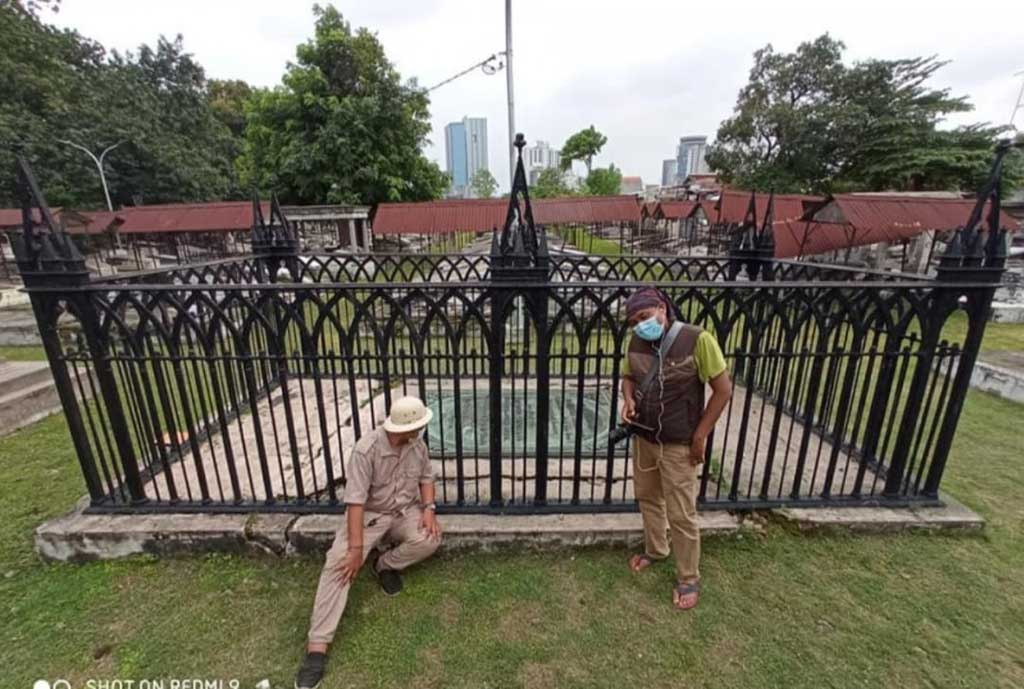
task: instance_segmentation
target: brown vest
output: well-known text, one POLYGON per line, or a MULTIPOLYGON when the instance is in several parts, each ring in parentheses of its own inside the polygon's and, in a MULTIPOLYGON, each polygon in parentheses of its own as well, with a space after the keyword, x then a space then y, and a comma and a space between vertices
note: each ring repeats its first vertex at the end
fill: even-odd
POLYGON ((652 366, 658 366, 658 353, 655 344, 633 335, 627 351, 631 378, 637 383, 635 396, 638 422, 656 431, 637 430, 637 434, 650 441, 688 444, 702 416, 705 398, 705 387, 699 376, 693 355, 698 337, 703 332, 699 326, 684 324, 669 352, 663 354, 663 385, 656 375, 644 394, 640 389, 640 384, 652 366))

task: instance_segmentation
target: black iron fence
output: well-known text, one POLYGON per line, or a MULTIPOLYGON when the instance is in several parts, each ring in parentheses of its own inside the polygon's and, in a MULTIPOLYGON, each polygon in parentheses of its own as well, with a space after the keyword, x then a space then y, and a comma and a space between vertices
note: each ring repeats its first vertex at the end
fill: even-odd
MULTIPOLYGON (((624 299, 639 283, 660 285, 684 318, 716 334, 725 353, 736 392, 708 442, 699 499, 704 508, 750 509, 778 505, 897 505, 935 502, 1005 255, 1005 233, 973 216, 948 253, 938 279, 772 260, 761 243, 735 243, 731 256, 694 258, 643 256, 553 258, 543 235, 532 226, 523 180, 510 202, 509 221, 486 256, 327 254, 301 257, 276 206, 269 223, 254 206, 254 256, 114 278, 91 279, 64 235, 27 233, 17 250, 94 510, 230 511, 235 510, 343 510, 347 460, 357 439, 383 420, 395 396, 417 394, 436 411, 426 435, 438 482, 438 501, 446 511, 619 511, 635 509, 629 449, 608 442, 619 415, 621 367, 629 335, 623 312, 624 299)), ((26 172, 25 192, 46 207, 26 172)))

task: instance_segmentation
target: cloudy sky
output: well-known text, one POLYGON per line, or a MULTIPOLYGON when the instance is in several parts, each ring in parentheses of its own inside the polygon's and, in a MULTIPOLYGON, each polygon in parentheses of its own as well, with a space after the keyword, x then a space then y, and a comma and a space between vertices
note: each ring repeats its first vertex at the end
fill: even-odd
MULTIPOLYGON (((938 74, 934 84, 971 97, 976 112, 956 118, 954 124, 976 121, 1008 122, 1021 82, 1013 73, 1024 69, 1024 2, 1013 0, 976 5, 964 2, 891 0, 734 2, 688 3, 677 0, 513 0, 514 61, 516 126, 530 141, 547 140, 558 146, 574 131, 592 124, 608 136, 608 143, 595 164, 615 163, 627 175, 641 175, 645 183, 659 183, 662 159, 674 156, 676 142, 681 135, 705 134, 712 138, 720 121, 729 115, 750 68, 752 51, 768 43, 786 52, 826 31, 846 43, 848 60, 937 54, 951 63, 938 74)), ((298 44, 312 35, 312 3, 299 0, 63 0, 60 12, 50 20, 74 28, 111 48, 128 49, 179 33, 211 77, 241 79, 258 86, 276 85, 298 44)), ((504 0, 335 0, 335 4, 354 26, 365 26, 376 32, 403 76, 430 86, 504 48, 504 0)), ((427 154, 444 166, 444 124, 468 115, 488 118, 490 168, 504 188, 508 184, 506 84, 503 71, 492 77, 476 72, 432 93, 433 135, 427 154)), ((1023 111, 1016 122, 1024 130, 1023 111)))

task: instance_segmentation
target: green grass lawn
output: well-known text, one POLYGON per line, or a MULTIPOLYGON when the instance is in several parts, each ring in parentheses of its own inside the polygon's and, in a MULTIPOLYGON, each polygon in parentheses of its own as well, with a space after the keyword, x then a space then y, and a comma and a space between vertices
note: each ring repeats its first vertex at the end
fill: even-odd
MULTIPOLYGON (((550 553, 442 554, 408 574, 406 591, 394 600, 384 597, 364 572, 356 583, 324 687, 811 687, 1021 687, 1024 683, 1024 486, 1019 437, 1020 406, 971 392, 944 487, 990 520, 984 535, 805 536, 773 523, 764 536, 706 541, 702 566, 706 589, 699 609, 687 614, 674 612, 668 603, 673 571, 665 565, 635 577, 625 571, 625 551, 596 549, 550 553)), ((68 508, 84 492, 65 425, 58 415, 0 442, 0 638, 4 687, 28 687, 38 678, 66 677, 78 688, 89 679, 202 677, 240 680, 243 688, 269 677, 274 687, 289 687, 299 658, 320 565, 318 558, 280 559, 223 555, 159 560, 144 558, 79 565, 43 564, 32 551, 32 528, 68 508)))

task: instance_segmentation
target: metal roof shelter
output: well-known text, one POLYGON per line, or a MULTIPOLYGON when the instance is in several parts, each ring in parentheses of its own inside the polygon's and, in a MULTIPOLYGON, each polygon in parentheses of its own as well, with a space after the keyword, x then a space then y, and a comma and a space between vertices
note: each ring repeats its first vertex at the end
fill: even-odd
MULTIPOLYGON (((977 202, 973 199, 954 199, 907 195, 891 195, 844 194, 827 196, 820 204, 810 207, 799 221, 775 222, 776 256, 811 255, 883 242, 891 243, 909 240, 927 231, 946 232, 964 226, 977 202)), ((1019 230, 1019 223, 1004 211, 1000 215, 1000 225, 1012 232, 1019 230)), ((990 208, 986 203, 985 212, 990 208)))
MULTIPOLYGON (((507 208, 507 199, 461 199, 439 201, 406 203, 380 203, 372 217, 374 234, 381 235, 420 234, 449 234, 459 232, 481 232, 491 230, 504 224, 507 208)), ((531 200, 536 224, 544 225, 565 224, 591 224, 624 222, 638 224, 641 217, 641 205, 636 197, 629 195, 596 197, 574 197, 531 200)))
POLYGON ((699 205, 697 201, 661 201, 657 205, 652 216, 657 219, 674 220, 686 219, 692 216, 693 212, 699 205))

